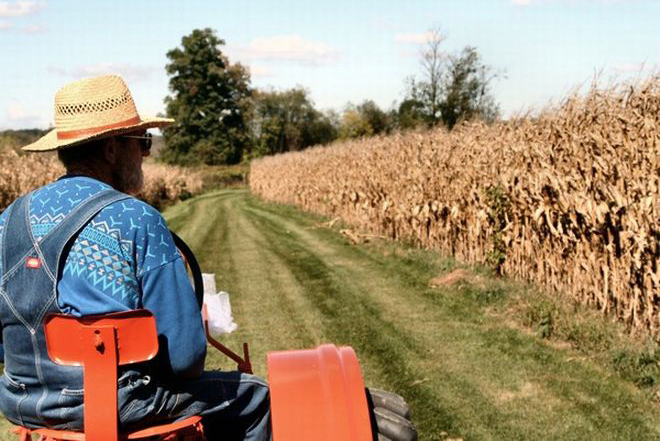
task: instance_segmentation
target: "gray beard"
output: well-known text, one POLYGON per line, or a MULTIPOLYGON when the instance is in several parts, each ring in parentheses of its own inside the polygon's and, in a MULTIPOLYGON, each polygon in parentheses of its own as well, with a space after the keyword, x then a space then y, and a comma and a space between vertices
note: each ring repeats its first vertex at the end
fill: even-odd
POLYGON ((142 190, 144 183, 144 175, 141 166, 136 166, 130 163, 124 163, 120 170, 116 171, 114 176, 117 187, 116 189, 125 193, 134 195, 138 193, 142 190))

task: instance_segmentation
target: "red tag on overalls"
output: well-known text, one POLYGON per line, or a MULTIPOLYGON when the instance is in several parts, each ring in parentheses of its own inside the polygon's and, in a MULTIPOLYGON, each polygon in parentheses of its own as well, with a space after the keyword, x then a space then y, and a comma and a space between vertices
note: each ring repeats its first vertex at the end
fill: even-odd
POLYGON ((35 269, 39 269, 41 266, 41 261, 39 258, 33 257, 27 257, 26 260, 26 267, 28 268, 35 269))

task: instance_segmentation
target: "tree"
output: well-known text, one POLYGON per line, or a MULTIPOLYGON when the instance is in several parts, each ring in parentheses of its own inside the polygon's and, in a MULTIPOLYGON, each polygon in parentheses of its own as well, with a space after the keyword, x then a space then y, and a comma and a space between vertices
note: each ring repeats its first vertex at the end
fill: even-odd
POLYGON ((343 139, 355 138, 374 135, 382 133, 389 133, 392 128, 392 120, 390 115, 379 108, 377 104, 370 100, 364 100, 361 104, 356 106, 349 103, 342 114, 339 123, 339 137, 343 139))
POLYGON ((305 89, 299 87, 281 92, 275 91, 259 91, 254 94, 250 118, 250 126, 254 142, 254 155, 258 156, 294 150, 300 150, 312 145, 330 142, 337 137, 337 130, 328 117, 315 109, 305 89))
POLYGON ((166 145, 161 154, 161 159, 169 163, 188 164, 232 164, 240 161, 249 141, 249 134, 245 119, 245 113, 249 104, 250 90, 249 86, 250 80, 248 71, 240 64, 231 64, 219 48, 225 42, 218 38, 212 29, 207 28, 202 30, 194 30, 190 35, 182 37, 181 46, 167 52, 167 56, 170 61, 165 68, 170 78, 169 87, 172 94, 165 99, 167 116, 176 119, 175 124, 164 129, 164 137, 166 145))
POLYGON ((391 130, 391 122, 387 113, 382 110, 371 100, 365 100, 364 102, 356 107, 356 110, 364 120, 366 120, 370 127, 373 134, 378 134, 388 132, 391 130))
POLYGON ((467 46, 458 56, 449 56, 449 63, 446 80, 444 86, 445 91, 443 100, 440 106, 441 119, 450 130, 459 120, 467 120, 477 117, 489 122, 495 121, 499 112, 498 108, 489 92, 490 83, 495 76, 491 72, 491 68, 482 63, 476 48, 467 46))
POLYGON ((402 109, 405 113, 404 118, 408 127, 419 125, 410 118, 421 116, 424 122, 430 126, 436 125, 441 119, 440 109, 442 104, 443 94, 443 81, 445 73, 445 58, 441 46, 445 38, 438 30, 430 30, 428 36, 426 49, 421 54, 421 80, 411 76, 406 79, 408 86, 407 96, 404 102, 406 106, 402 109))
POLYGON ((443 64, 443 54, 441 48, 442 43, 446 38, 441 34, 439 30, 431 30, 429 34, 426 51, 422 53, 421 66, 422 64, 423 80, 418 84, 420 95, 420 101, 425 104, 427 118, 432 125, 436 124, 440 118, 440 110, 442 98, 443 75, 444 71, 443 64))
POLYGON ((342 139, 349 139, 370 136, 374 134, 373 129, 364 115, 360 113, 354 105, 348 104, 341 117, 339 131, 339 137, 342 139))
POLYGON ((409 129, 413 129, 421 125, 426 123, 426 118, 424 112, 424 106, 422 102, 413 98, 409 98, 400 103, 395 115, 396 119, 396 126, 400 129, 406 130, 409 129))
POLYGON ((490 93, 490 84, 496 77, 491 68, 482 62, 476 48, 467 46, 457 55, 445 54, 440 47, 446 38, 437 30, 430 31, 426 49, 421 55, 421 79, 409 78, 406 98, 399 108, 399 127, 407 128, 416 126, 419 119, 429 126, 434 126, 441 122, 450 129, 461 120, 479 117, 491 122, 498 116, 498 109, 490 93))

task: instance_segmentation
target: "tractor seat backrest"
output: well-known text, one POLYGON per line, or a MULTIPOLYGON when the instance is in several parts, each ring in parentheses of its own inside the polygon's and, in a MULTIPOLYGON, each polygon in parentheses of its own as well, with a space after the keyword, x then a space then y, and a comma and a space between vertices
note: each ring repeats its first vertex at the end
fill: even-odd
POLYGON ((116 341, 117 365, 124 365, 152 359, 158 351, 157 333, 155 319, 150 311, 142 309, 138 309, 96 316, 78 317, 61 314, 51 314, 47 316, 44 322, 47 346, 50 358, 55 362, 61 365, 68 365, 81 366, 93 361, 86 356, 90 348, 94 348, 93 355, 103 355, 103 349, 98 343, 107 344, 100 335, 104 332, 114 329, 114 337, 116 341))
POLYGON ((117 440, 118 434, 117 403, 117 366, 149 360, 156 356, 158 349, 158 343, 155 319, 149 310, 131 310, 110 314, 78 318, 70 315, 54 314, 47 316, 44 322, 47 348, 49 356, 56 364, 64 365, 83 366, 84 384, 84 428, 87 439, 117 440))

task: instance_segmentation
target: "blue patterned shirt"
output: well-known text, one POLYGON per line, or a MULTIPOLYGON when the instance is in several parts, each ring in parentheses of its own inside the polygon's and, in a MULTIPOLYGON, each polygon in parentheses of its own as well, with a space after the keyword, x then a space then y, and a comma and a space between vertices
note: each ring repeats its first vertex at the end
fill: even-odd
MULTIPOLYGON (((110 313, 124 310, 142 308, 150 310, 156 318, 158 333, 166 338, 171 369, 174 374, 192 373, 202 367, 206 351, 206 343, 199 309, 181 257, 177 250, 164 220, 158 211, 144 202, 132 198, 111 204, 99 212, 82 230, 71 247, 58 282, 58 304, 62 312, 79 316, 110 313)), ((111 187, 92 178, 80 176, 66 176, 35 191, 30 207, 30 218, 33 235, 37 241, 51 231, 67 214, 88 197, 111 187)), ((6 211, 0 217, 0 250, 4 236, 13 233, 4 230, 6 211)))

